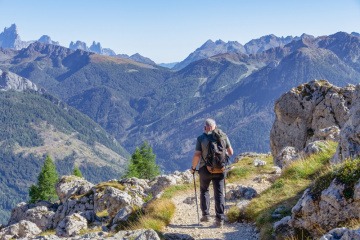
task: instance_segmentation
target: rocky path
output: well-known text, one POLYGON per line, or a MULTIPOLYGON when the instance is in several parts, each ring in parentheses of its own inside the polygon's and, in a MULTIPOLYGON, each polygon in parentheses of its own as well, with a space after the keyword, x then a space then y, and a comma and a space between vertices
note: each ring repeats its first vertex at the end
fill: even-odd
MULTIPOLYGON (((193 239, 204 240, 217 239, 236 240, 240 239, 245 240, 255 240, 259 239, 258 231, 254 224, 244 223, 233 223, 225 222, 223 228, 218 228, 214 226, 215 216, 213 193, 212 189, 210 189, 211 203, 211 218, 210 222, 201 222, 198 226, 198 219, 194 191, 182 193, 181 195, 174 196, 172 199, 176 207, 175 215, 169 225, 165 230, 166 239, 193 239), (189 203, 189 197, 192 197, 191 201, 189 203)), ((266 183, 257 183, 253 181, 245 183, 241 183, 242 185, 251 186, 259 192, 260 192, 267 188, 270 184, 266 183)), ((235 204, 239 205, 239 201, 226 201, 226 209, 228 209, 235 204)), ((199 205, 199 190, 197 194, 199 205)), ((201 218, 200 205, 199 207, 199 214, 201 218)), ((231 186, 227 186, 227 190, 232 187, 231 186)), ((246 204, 247 200, 243 202, 246 204)))

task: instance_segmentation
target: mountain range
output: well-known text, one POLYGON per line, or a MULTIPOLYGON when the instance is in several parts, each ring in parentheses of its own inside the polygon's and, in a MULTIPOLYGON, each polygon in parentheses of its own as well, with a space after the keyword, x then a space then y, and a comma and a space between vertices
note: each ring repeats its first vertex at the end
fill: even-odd
POLYGON ((12 207, 28 198, 28 189, 30 185, 35 183, 41 167, 47 155, 51 156, 55 161, 60 174, 70 174, 76 165, 80 168, 86 178, 98 182, 119 177, 126 169, 128 153, 102 128, 88 117, 49 94, 27 79, 10 72, 0 70, 0 110, 1 114, 0 135, 0 154, 1 158, 0 171, 0 223, 5 223, 12 207))
MULTIPOLYGON (((195 61, 178 71, 174 71, 154 65, 145 64, 126 58, 99 55, 89 52, 36 42, 21 50, 3 50, 0 54, 0 66, 32 81, 63 101, 86 114, 110 133, 130 152, 144 140, 148 140, 152 145, 160 163, 166 171, 186 168, 194 147, 194 140, 201 131, 204 118, 214 117, 231 138, 236 152, 252 151, 265 152, 269 151, 269 131, 274 118, 273 103, 282 93, 302 83, 315 79, 326 79, 340 87, 349 83, 358 84, 360 77, 359 64, 357 60, 359 55, 359 36, 340 32, 329 36, 314 37, 304 34, 285 45, 276 47, 254 54, 246 54, 241 51, 224 53, 195 61)), ((259 46, 255 49, 266 49, 259 46)), ((259 40, 259 44, 265 41, 259 40)))
POLYGON ((32 82, 55 98, 86 115, 104 129, 130 153, 145 140, 150 143, 164 172, 188 169, 195 146, 196 137, 202 133, 204 119, 208 117, 215 118, 220 128, 228 134, 236 154, 248 151, 269 152, 269 132, 274 119, 274 101, 285 92, 296 86, 314 79, 325 79, 338 86, 344 86, 348 84, 358 84, 360 80, 360 36, 356 33, 339 32, 331 35, 316 37, 304 34, 299 37, 278 37, 270 35, 251 41, 243 46, 235 41, 226 43, 220 40, 214 42, 208 41, 172 69, 165 68, 152 63, 132 59, 126 56, 108 56, 78 49, 73 49, 37 41, 22 49, 10 48, 0 48, 0 69, 9 74, 15 74, 32 82))
MULTIPOLYGON (((38 40, 23 41, 20 36, 16 24, 13 24, 8 28, 5 27, 3 32, 0 35, 0 47, 6 49, 11 49, 20 50, 27 47, 32 43, 37 42, 55 45, 60 45, 58 41, 53 41, 50 36, 46 35, 41 36, 38 40)), ((93 41, 92 45, 89 48, 86 43, 79 40, 75 42, 71 41, 68 48, 75 50, 79 49, 82 50, 99 54, 109 56, 118 56, 112 49, 108 48, 103 48, 100 42, 93 41)), ((138 53, 129 56, 125 54, 118 54, 119 57, 132 59, 139 62, 143 62, 147 64, 153 64, 153 65, 157 64, 150 59, 142 56, 138 53)))

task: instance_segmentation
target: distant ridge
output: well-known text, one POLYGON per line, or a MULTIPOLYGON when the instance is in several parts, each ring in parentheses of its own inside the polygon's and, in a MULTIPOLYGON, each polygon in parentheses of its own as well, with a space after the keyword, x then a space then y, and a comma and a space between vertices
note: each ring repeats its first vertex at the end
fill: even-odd
POLYGON ((218 40, 214 42, 211 40, 207 40, 202 46, 197 49, 192 53, 184 60, 176 64, 173 68, 173 70, 179 70, 185 67, 191 63, 195 61, 208 58, 215 55, 220 54, 234 52, 238 52, 245 53, 245 49, 244 46, 239 43, 235 41, 230 41, 226 43, 222 40, 218 40))
POLYGON ((294 40, 301 39, 298 37, 294 37, 290 36, 286 37, 278 37, 272 34, 248 41, 244 46, 236 41, 225 42, 221 40, 218 40, 214 42, 211 40, 206 41, 201 47, 197 49, 193 52, 184 60, 176 64, 172 69, 175 70, 179 70, 185 67, 191 63, 198 60, 204 59, 220 54, 230 53, 234 53, 255 54, 263 52, 271 48, 282 47, 287 44, 294 40))

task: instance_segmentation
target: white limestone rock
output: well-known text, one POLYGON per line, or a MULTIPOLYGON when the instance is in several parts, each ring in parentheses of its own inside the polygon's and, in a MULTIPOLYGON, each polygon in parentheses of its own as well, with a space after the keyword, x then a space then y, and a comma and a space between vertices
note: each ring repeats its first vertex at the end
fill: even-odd
POLYGON ((336 152, 332 160, 333 163, 339 163, 343 161, 348 158, 355 158, 360 156, 360 85, 357 85, 355 91, 353 95, 353 102, 350 111, 348 119, 342 128, 341 128, 339 144, 336 152))
POLYGON ((82 195, 86 193, 91 190, 91 189, 94 185, 83 178, 82 178, 75 176, 62 176, 60 180, 56 185, 56 191, 59 198, 62 203, 63 203, 69 198, 72 196, 77 195, 82 195))
POLYGON ((127 192, 117 189, 113 187, 106 187, 106 188, 103 193, 99 193, 95 194, 94 207, 96 212, 100 212, 106 209, 108 211, 109 217, 114 218, 119 211, 123 208, 127 206, 131 205, 132 199, 132 198, 127 192))
POLYGON ((320 237, 323 230, 328 231, 337 227, 339 223, 345 222, 353 219, 358 220, 360 219, 360 201, 359 197, 360 185, 360 181, 359 179, 354 187, 354 197, 350 199, 345 198, 344 193, 345 185, 339 183, 335 180, 333 180, 328 188, 322 191, 319 199, 314 199, 309 189, 306 190, 301 198, 298 202, 292 209, 292 217, 290 221, 290 225, 295 228, 305 229, 315 237, 320 237))
POLYGON ((54 217, 57 206, 48 202, 44 201, 40 201, 35 204, 27 204, 24 202, 18 204, 12 211, 11 216, 7 225, 11 225, 19 222, 23 220, 29 221, 35 223, 42 231, 52 228, 53 222, 54 217))
POLYGON ((0 238, 1 240, 5 240, 19 238, 31 238, 41 233, 42 232, 40 228, 38 228, 36 224, 32 222, 24 220, 22 220, 19 222, 11 225, 0 230, 0 238))
POLYGON ((87 221, 84 217, 77 213, 75 213, 66 217, 60 222, 56 228, 56 233, 58 236, 67 237, 73 237, 77 235, 83 230, 87 229, 87 221))
POLYGON ((339 88, 324 80, 313 81, 299 86, 284 94, 276 101, 274 110, 276 117, 271 130, 270 138, 271 152, 275 159, 285 147, 293 147, 296 152, 301 153, 310 142, 321 140, 338 140, 338 129, 342 129, 349 118, 349 109, 354 101, 353 98, 355 87, 351 85, 343 88, 339 88))

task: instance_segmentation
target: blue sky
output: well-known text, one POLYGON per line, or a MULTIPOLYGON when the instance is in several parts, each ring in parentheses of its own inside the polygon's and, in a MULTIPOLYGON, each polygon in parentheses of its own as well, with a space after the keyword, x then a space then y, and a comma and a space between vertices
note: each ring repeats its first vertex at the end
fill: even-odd
POLYGON ((22 40, 33 40, 38 39, 43 35, 48 35, 54 40, 67 47, 71 41, 81 40, 91 45, 92 41, 100 42, 103 47, 110 48, 119 53, 131 55, 137 53, 150 58, 158 63, 165 63, 181 61, 208 40, 238 41, 242 44, 265 35, 272 34, 279 36, 300 36, 303 32, 314 36, 329 35, 340 31, 349 32, 360 32, 360 0, 225 0, 221 1, 208 0, 80 0, 0 0, 0 32, 15 22, 22 40))

